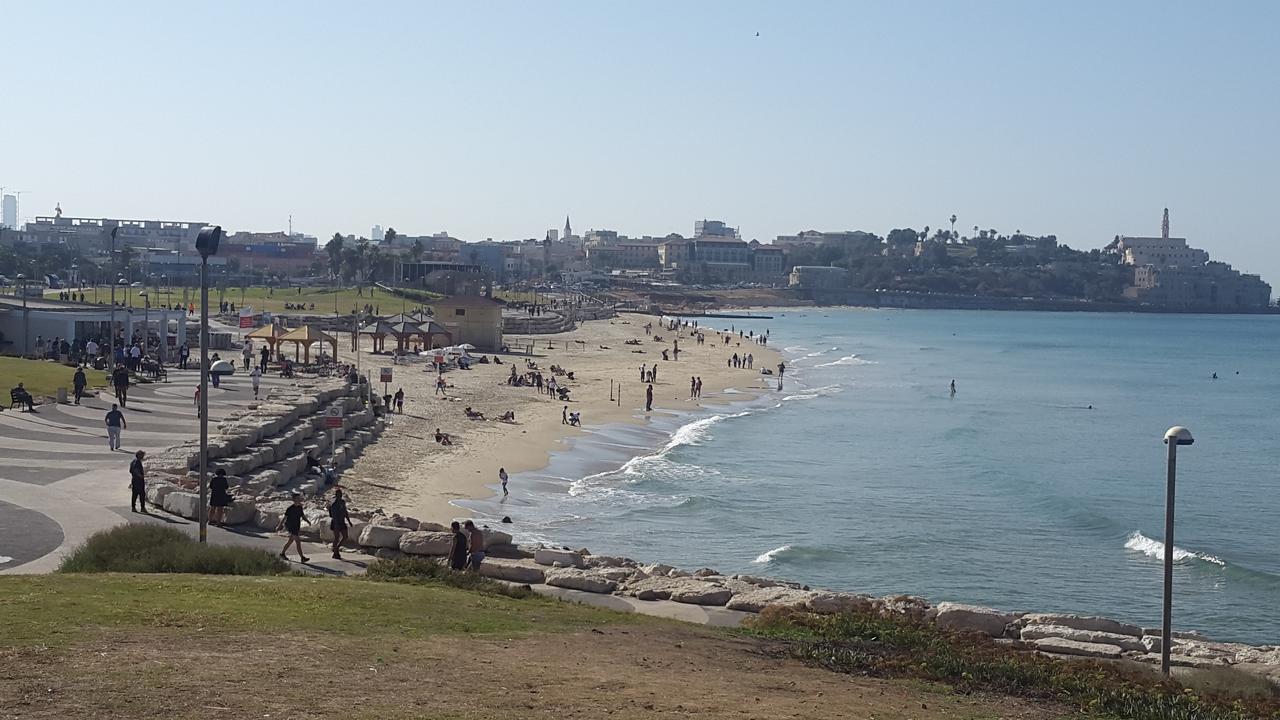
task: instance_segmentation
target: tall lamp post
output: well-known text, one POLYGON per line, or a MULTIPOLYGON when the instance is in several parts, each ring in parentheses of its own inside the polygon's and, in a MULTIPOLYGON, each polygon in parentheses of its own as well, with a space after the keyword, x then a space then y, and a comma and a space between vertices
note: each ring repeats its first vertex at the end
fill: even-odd
POLYGON ((108 373, 114 368, 115 358, 115 312, 116 308, 115 291, 117 283, 115 262, 115 248, 118 226, 110 228, 110 256, 112 270, 109 274, 109 279, 111 283, 111 299, 110 326, 107 341, 108 373))
POLYGON ((27 279, 24 274, 20 273, 16 275, 16 286, 21 294, 23 309, 23 335, 22 356, 25 357, 29 354, 29 317, 27 307, 27 279))
POLYGON ((143 343, 142 341, 143 356, 145 356, 149 347, 149 290, 145 287, 137 293, 144 301, 143 343))
POLYGON ((1164 434, 1164 443, 1168 446, 1167 455, 1167 478, 1164 541, 1163 609, 1162 616, 1161 671, 1163 676, 1169 677, 1170 671, 1172 588, 1174 555, 1174 519, 1175 497, 1176 462, 1177 447, 1181 445, 1192 445, 1194 440, 1190 431, 1183 426, 1173 426, 1164 434))
POLYGON ((208 434, 208 382, 209 374, 208 347, 209 343, 208 282, 208 258, 216 254, 222 233, 221 226, 208 226, 200 231, 196 241, 196 247, 201 257, 200 278, 201 298, 200 333, 200 435, 199 470, 199 542, 207 543, 208 507, 208 460, 207 456, 208 434))

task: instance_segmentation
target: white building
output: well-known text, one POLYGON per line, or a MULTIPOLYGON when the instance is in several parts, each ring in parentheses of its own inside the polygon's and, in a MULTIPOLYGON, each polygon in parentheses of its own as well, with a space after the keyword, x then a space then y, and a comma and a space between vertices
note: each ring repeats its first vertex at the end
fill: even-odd
POLYGON ((1120 236, 1117 249, 1121 254, 1125 264, 1133 266, 1180 267, 1199 267, 1204 265, 1210 260, 1206 250, 1189 247, 1185 238, 1160 237, 1132 237, 1120 236))
POLYGON ((18 208, 16 196, 11 194, 5 194, 0 202, 2 206, 2 210, 0 210, 0 226, 16 229, 18 228, 18 221, 17 212, 18 208))

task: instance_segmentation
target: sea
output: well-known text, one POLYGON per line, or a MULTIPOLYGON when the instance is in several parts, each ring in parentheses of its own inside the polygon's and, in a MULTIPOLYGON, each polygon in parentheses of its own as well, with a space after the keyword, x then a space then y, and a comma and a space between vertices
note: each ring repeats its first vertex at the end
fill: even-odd
POLYGON ((657 414, 647 422, 594 427, 553 454, 548 468, 511 477, 512 496, 464 503, 478 514, 511 517, 518 540, 550 543, 685 567, 776 577, 818 587, 874 594, 911 594, 1014 610, 1097 614, 1156 628, 1160 622, 1166 481, 1165 431, 1174 424, 1189 427, 1196 442, 1178 449, 1173 625, 1218 639, 1264 644, 1280 643, 1280 317, 793 308, 765 311, 772 319, 702 319, 703 326, 766 333, 788 363, 783 381, 744 369, 740 385, 718 398, 726 404, 657 414))

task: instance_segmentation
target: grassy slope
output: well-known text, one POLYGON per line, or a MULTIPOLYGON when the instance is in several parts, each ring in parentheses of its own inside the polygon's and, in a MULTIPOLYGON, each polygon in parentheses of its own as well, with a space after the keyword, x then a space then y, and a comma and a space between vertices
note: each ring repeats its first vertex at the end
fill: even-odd
MULTIPOLYGON (((35 396, 55 396, 57 387, 64 387, 71 392, 74 369, 54 362, 23 359, 12 357, 0 357, 0 380, 4 393, 2 402, 8 407, 9 396, 7 391, 19 382, 25 383, 25 387, 35 396)), ((104 376, 103 372, 87 371, 86 375, 90 388, 104 386, 104 376)))
POLYGON ((1017 701, 956 695, 940 685, 850 677, 808 668, 761 651, 759 643, 703 628, 534 598, 520 600, 488 596, 445 587, 336 578, 167 575, 0 576, 0 719, 137 718, 281 717, 398 719, 519 717, 526 720, 614 717, 733 720, 785 717, 866 717, 929 720, 1055 717, 1053 710, 1017 701))
POLYGON ((91 636, 97 631, 134 629, 158 625, 171 628, 199 628, 215 631, 254 631, 285 632, 322 628, 325 632, 363 637, 419 638, 442 633, 510 634, 538 630, 551 630, 633 620, 631 616, 541 599, 509 600, 442 587, 307 577, 240 577, 188 575, 69 575, 0 577, 0 637, 9 645, 37 643, 51 647, 91 636))

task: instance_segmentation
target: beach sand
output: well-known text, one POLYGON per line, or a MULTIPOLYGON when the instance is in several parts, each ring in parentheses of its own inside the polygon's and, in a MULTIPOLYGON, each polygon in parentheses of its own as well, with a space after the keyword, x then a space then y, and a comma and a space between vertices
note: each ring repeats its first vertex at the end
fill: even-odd
MULTIPOLYGON (((571 333, 506 337, 511 348, 536 343, 533 355, 502 355, 502 364, 474 364, 471 370, 448 370, 446 398, 434 394, 436 376, 427 362, 390 366, 390 357, 369 352, 370 340, 363 339, 361 369, 393 366, 390 394, 403 387, 406 397, 403 415, 395 415, 387 430, 340 480, 351 492, 354 508, 378 509, 441 523, 468 514, 450 502, 492 496, 500 467, 512 474, 546 467, 551 451, 584 430, 562 424, 562 409, 580 413, 584 428, 622 422, 644 422, 645 385, 640 382, 640 365, 659 364, 653 408, 688 410, 744 399, 743 395, 725 394, 728 387, 743 392, 762 391, 776 384, 776 376, 761 376, 761 368, 776 369, 780 354, 749 339, 733 335, 727 346, 712 326, 730 327, 731 320, 707 318, 701 324, 707 343, 698 347, 689 329, 679 332, 680 360, 661 361, 661 350, 670 350, 677 333, 661 329, 657 317, 625 313, 614 319, 588 321, 571 333), (551 364, 574 372, 569 403, 560 402, 534 388, 507 385, 511 366, 524 373, 526 356, 549 378, 551 364), (753 355, 753 369, 734 369, 725 362, 735 353, 753 355), (690 400, 690 376, 700 376, 703 382, 702 400, 690 400), (437 428, 453 438, 453 446, 438 445, 433 437, 437 428), (470 421, 463 412, 468 405, 488 419, 470 421), (515 412, 515 424, 496 420, 507 410, 515 412), (652 322, 660 343, 645 334, 644 324, 652 322), (625 345, 627 339, 640 339, 640 346, 625 345)), ((381 394, 384 385, 375 382, 375 392, 381 394)))

